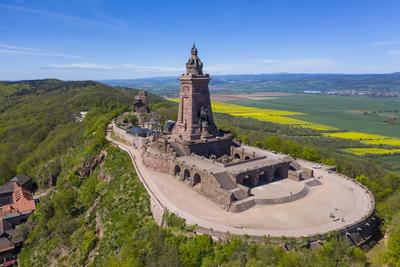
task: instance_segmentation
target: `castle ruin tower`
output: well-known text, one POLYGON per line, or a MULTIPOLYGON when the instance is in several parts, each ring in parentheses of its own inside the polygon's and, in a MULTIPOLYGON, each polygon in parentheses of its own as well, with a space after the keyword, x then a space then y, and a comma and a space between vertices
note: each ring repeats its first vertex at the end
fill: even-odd
POLYGON ((182 74, 180 78, 180 94, 179 96, 180 100, 179 105, 178 118, 173 130, 173 137, 178 141, 191 141, 206 138, 212 138, 218 136, 218 130, 213 119, 212 112, 209 89, 208 85, 210 80, 209 74, 203 74, 203 64, 198 56, 197 48, 193 45, 191 52, 191 56, 186 64, 186 74, 182 74))
POLYGON ((150 113, 150 111, 148 107, 148 103, 147 92, 142 90, 141 90, 135 98, 134 107, 134 111, 139 114, 148 113, 150 113))

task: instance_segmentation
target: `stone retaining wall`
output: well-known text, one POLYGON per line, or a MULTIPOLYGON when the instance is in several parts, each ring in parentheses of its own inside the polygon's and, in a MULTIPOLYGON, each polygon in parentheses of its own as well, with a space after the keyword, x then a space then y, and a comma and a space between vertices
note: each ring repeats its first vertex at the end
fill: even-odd
POLYGON ((305 184, 304 183, 304 187, 298 192, 288 196, 276 198, 264 199, 256 198, 255 203, 256 201, 256 204, 266 205, 270 205, 281 204, 290 202, 298 200, 306 196, 309 192, 309 187, 305 184))

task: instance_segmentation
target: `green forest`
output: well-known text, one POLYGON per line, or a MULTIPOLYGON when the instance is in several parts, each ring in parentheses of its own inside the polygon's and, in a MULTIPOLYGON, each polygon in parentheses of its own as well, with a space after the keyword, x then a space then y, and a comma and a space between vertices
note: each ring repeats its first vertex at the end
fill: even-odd
MULTIPOLYGON (((41 198, 36 211, 25 225, 26 240, 18 257, 21 266, 239 266, 362 266, 387 264, 400 267, 400 175, 392 165, 386 165, 375 160, 335 153, 336 148, 347 145, 349 141, 323 137, 311 130, 295 128, 221 114, 214 115, 219 128, 231 131, 237 139, 245 143, 289 154, 295 157, 336 165, 339 171, 362 182, 372 190, 377 202, 377 214, 382 220, 382 231, 388 238, 385 246, 380 244, 367 253, 351 245, 335 232, 319 249, 310 249, 306 240, 287 240, 288 252, 284 247, 271 243, 267 238, 262 242, 254 243, 249 237, 233 237, 225 242, 216 242, 206 235, 193 235, 192 228, 173 214, 166 214, 167 228, 157 226, 151 216, 149 198, 135 172, 128 155, 105 141, 106 128, 111 119, 131 108, 137 90, 111 87, 97 82, 64 82, 57 80, 41 80, 6 83, 0 83, 0 177, 3 183, 16 174, 27 174, 33 177, 40 189, 47 190, 47 195, 41 198), (77 119, 82 111, 89 112, 82 122, 77 119)), ((176 114, 177 105, 150 94, 151 108, 160 119, 164 120, 176 114)))

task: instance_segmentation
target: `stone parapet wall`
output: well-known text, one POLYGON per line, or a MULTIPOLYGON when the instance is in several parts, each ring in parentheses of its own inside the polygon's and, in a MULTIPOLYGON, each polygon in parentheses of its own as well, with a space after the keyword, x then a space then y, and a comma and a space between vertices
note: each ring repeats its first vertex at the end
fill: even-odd
POLYGON ((242 200, 234 202, 231 206, 229 211, 235 213, 239 213, 248 209, 256 205, 256 200, 254 196, 253 196, 242 200))
MULTIPOLYGON (((342 235, 346 237, 348 241, 354 245, 367 249, 371 248, 379 238, 381 234, 379 231, 379 222, 373 213, 371 215, 358 223, 346 227, 338 232, 342 235)), ((327 232, 318 234, 299 237, 288 237, 284 236, 280 237, 272 237, 264 235, 249 235, 249 240, 256 242, 264 242, 267 240, 271 243, 283 245, 288 242, 288 238, 293 239, 307 239, 308 242, 312 247, 315 243, 318 247, 321 243, 321 242, 329 238, 329 237, 332 232, 327 232)), ((214 239, 218 241, 225 241, 237 235, 230 232, 217 231, 211 228, 196 226, 195 232, 198 234, 205 234, 210 235, 214 239)), ((240 205, 234 208, 232 204, 231 211, 234 212, 240 212, 240 205), (239 211, 234 211, 235 208, 239 211)), ((253 201, 251 199, 244 205, 252 205, 253 201)))
POLYGON ((127 134, 125 129, 121 128, 114 123, 113 124, 113 128, 114 132, 116 135, 117 136, 130 144, 134 144, 134 136, 127 134))

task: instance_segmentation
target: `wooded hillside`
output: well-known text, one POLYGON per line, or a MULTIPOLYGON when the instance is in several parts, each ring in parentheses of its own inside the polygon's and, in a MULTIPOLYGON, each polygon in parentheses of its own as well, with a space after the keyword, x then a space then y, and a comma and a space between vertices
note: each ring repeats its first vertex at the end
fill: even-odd
MULTIPOLYGON (((4 181, 16 173, 30 174, 38 183, 40 188, 47 188, 51 180, 58 181, 48 195, 40 199, 37 210, 26 225, 27 238, 19 258, 21 266, 250 266, 333 266, 366 265, 367 260, 363 252, 333 233, 329 241, 319 249, 311 250, 307 247, 307 240, 287 241, 290 251, 286 252, 282 247, 271 244, 266 237, 265 242, 256 244, 245 238, 236 238, 224 243, 214 243, 209 236, 193 236, 191 229, 182 220, 171 214, 166 216, 168 226, 165 230, 157 226, 151 216, 148 195, 136 175, 127 154, 108 144, 105 140, 105 128, 112 118, 127 110, 133 102, 136 91, 110 87, 96 82, 65 82, 53 80, 0 83, 0 176, 4 181), (75 119, 81 111, 89 111, 82 123, 75 119)), ((233 131, 237 138, 247 143, 288 153, 294 156, 329 163, 336 163, 341 171, 354 176, 373 190, 379 202, 379 212, 386 221, 391 234, 385 259, 394 263, 398 261, 399 227, 389 221, 399 217, 399 180, 395 173, 385 170, 376 162, 354 157, 340 158, 328 149, 336 144, 329 138, 317 140, 313 132, 289 128, 255 120, 233 118, 227 115, 216 115, 217 124, 224 129, 233 131)), ((160 116, 176 111, 176 105, 151 95, 152 108, 160 116)))

